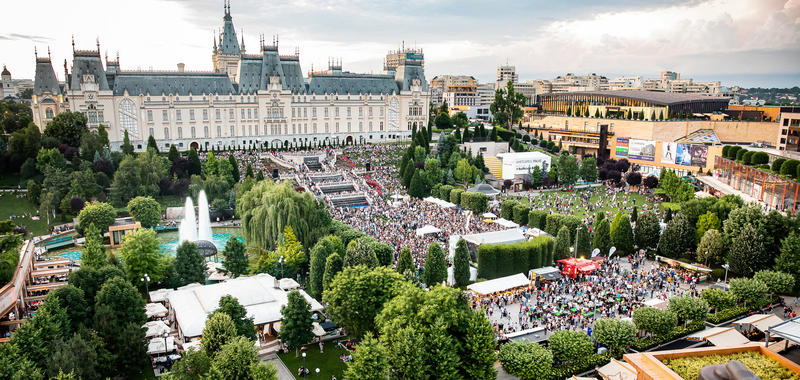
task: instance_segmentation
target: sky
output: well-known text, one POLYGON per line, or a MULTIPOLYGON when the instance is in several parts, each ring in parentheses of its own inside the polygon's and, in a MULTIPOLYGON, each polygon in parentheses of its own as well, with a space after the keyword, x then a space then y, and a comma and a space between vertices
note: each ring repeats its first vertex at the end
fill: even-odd
MULTIPOLYGON (((566 0, 509 0, 503 1, 469 0, 231 0, 231 12, 240 41, 242 30, 248 53, 257 53, 260 33, 269 42, 277 34, 281 54, 292 54, 299 48, 302 70, 325 68, 330 57, 341 59, 345 71, 379 73, 386 53, 403 45, 423 49, 427 79, 442 74, 471 74, 482 82, 494 80, 498 64, 514 64, 520 79, 551 79, 564 73, 656 77, 664 70, 679 71, 683 78, 723 81, 723 85, 785 87, 800 86, 800 0, 566 0)), ((15 78, 33 78, 35 47, 41 57, 50 49, 57 77, 64 80, 64 59, 72 62, 72 36, 78 49, 95 49, 99 38, 101 52, 113 59, 119 51, 122 70, 175 69, 177 62, 186 63, 186 70, 212 70, 211 53, 214 36, 222 28, 223 0, 44 0, 11 2, 3 5, 4 20, 0 25, 0 64, 6 64, 15 78)))

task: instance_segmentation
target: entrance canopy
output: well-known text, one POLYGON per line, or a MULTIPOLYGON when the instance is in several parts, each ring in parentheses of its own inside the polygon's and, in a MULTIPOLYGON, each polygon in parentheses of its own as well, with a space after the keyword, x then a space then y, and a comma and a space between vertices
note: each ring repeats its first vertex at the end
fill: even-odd
POLYGON ((745 327, 752 327, 764 332, 768 331, 770 327, 780 324, 783 320, 774 314, 755 314, 748 317, 738 321, 733 322, 733 324, 745 327))
POLYGON ((430 225, 426 225, 417 229, 415 232, 416 236, 423 236, 428 234, 432 234, 441 232, 442 230, 434 226, 430 225))
POLYGON ((487 295, 517 288, 520 287, 527 286, 531 283, 524 274, 521 273, 476 283, 467 286, 467 289, 479 295, 487 295))
POLYGON ((800 317, 795 317, 768 328, 767 337, 770 334, 776 335, 784 338, 797 344, 800 344, 800 317))
POLYGON ((687 338, 698 340, 705 340, 718 347, 729 346, 735 346, 750 343, 750 340, 734 329, 730 327, 725 328, 723 327, 715 327, 713 328, 707 329, 691 335, 687 338))

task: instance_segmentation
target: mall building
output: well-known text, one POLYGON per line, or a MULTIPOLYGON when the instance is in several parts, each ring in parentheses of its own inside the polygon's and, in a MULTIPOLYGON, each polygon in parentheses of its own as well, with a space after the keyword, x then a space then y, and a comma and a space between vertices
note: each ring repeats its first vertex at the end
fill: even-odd
POLYGON ((255 54, 247 54, 244 40, 237 37, 229 6, 225 4, 222 31, 214 40, 211 55, 214 70, 210 72, 187 71, 181 62, 175 71, 139 71, 123 70, 118 55, 116 60, 102 59, 98 40, 96 50, 77 50, 73 38, 73 57, 71 66, 64 60, 63 83, 58 80, 49 52, 45 58, 37 55, 32 104, 34 122, 42 129, 60 112, 71 111, 85 113, 90 130, 102 124, 107 128, 112 149, 120 149, 126 130, 135 150, 144 150, 151 135, 161 150, 175 144, 180 149, 243 146, 279 147, 339 142, 344 143, 380 142, 409 138, 414 125, 427 125, 429 93, 424 73, 423 50, 402 48, 387 55, 382 74, 360 74, 343 71, 341 62, 329 61, 327 70, 310 72, 304 78, 297 50, 288 55, 279 53, 277 37, 270 43, 262 36, 255 54))

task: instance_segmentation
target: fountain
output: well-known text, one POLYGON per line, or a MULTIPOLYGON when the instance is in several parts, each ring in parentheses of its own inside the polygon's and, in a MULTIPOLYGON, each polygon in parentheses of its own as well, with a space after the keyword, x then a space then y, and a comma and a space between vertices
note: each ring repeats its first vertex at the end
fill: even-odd
POLYGON ((197 239, 199 240, 212 241, 212 230, 210 224, 210 219, 209 206, 206 194, 202 189, 198 194, 198 199, 199 215, 198 222, 197 239))
POLYGON ((190 197, 186 198, 184 210, 184 216, 179 226, 179 234, 178 245, 186 241, 194 242, 202 255, 206 258, 217 255, 217 249, 212 240, 212 232, 210 222, 209 207, 207 197, 202 189, 198 195, 199 217, 195 217, 195 212, 194 205, 190 197))

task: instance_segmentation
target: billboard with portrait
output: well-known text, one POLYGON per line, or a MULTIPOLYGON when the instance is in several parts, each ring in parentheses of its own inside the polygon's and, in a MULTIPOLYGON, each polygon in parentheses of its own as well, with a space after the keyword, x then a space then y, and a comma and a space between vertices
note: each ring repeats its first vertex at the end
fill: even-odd
POLYGON ((707 146, 703 145, 691 145, 691 166, 705 167, 707 162, 707 146))
POLYGON ((673 142, 663 142, 661 152, 661 163, 674 164, 676 163, 677 147, 677 143, 673 142))
POLYGON ((655 141, 634 139, 629 139, 628 150, 628 158, 633 159, 647 161, 654 161, 655 153, 655 141))
POLYGON ((616 157, 621 157, 626 158, 628 157, 629 143, 629 139, 625 138, 617 138, 617 142, 615 152, 616 157))

